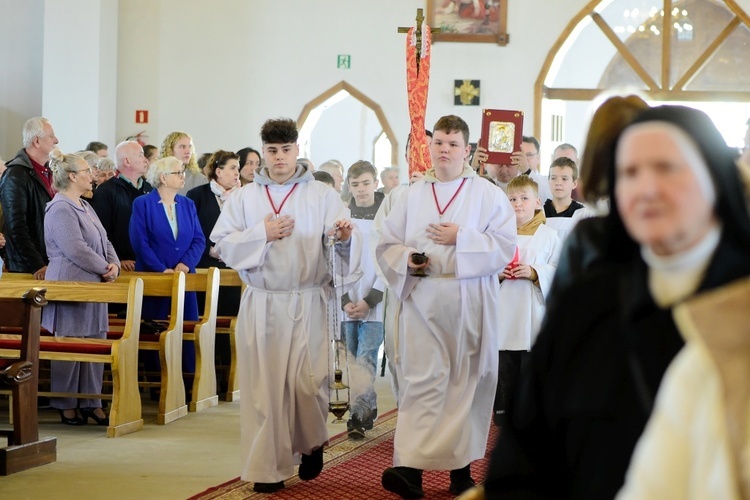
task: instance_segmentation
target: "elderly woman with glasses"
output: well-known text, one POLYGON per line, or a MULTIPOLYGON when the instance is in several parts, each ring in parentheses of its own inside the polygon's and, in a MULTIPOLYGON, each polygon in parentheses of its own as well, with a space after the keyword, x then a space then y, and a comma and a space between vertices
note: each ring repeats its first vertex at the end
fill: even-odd
MULTIPOLYGON (((53 183, 57 193, 51 202, 47 203, 44 224, 45 240, 49 263, 46 274, 46 280, 69 281, 114 281, 120 270, 120 262, 95 211, 81 196, 92 189, 92 170, 82 156, 74 154, 65 155, 56 148, 51 152, 49 164, 53 174, 53 183)), ((90 303, 68 304, 50 302, 43 310, 43 326, 57 336, 64 337, 70 336, 96 338, 105 338, 108 328, 107 305, 90 303)), ((102 390, 103 364, 62 361, 51 361, 51 391, 56 392, 99 394, 102 390)), ((98 425, 108 425, 108 419, 103 411, 100 399, 82 399, 53 397, 50 405, 59 411, 63 423, 70 425, 84 425, 90 416, 98 425)))
MULTIPOLYGON (((156 189, 135 199, 129 229, 131 243, 136 255, 136 271, 145 271, 171 273, 181 271, 187 273, 194 271, 204 251, 205 240, 194 202, 188 198, 178 194, 185 184, 185 171, 183 163, 175 157, 166 157, 155 161, 149 168, 145 178, 156 189)), ((170 299, 144 300, 143 317, 150 319, 165 319, 170 313, 170 299)), ((198 314, 195 294, 187 293, 185 299, 184 320, 197 320, 198 314)))

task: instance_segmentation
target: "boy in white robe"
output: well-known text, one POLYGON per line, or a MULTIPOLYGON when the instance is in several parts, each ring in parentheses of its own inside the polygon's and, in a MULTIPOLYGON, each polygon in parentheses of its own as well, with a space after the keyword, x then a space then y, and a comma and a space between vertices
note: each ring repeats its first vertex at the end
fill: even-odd
POLYGON ((515 391, 518 376, 529 359, 531 348, 538 334, 545 311, 545 302, 557 265, 561 248, 561 241, 556 231, 546 226, 536 182, 526 175, 520 175, 509 182, 507 194, 516 216, 518 249, 513 260, 502 272, 498 306, 501 321, 499 325, 499 375, 495 403, 495 423, 499 425, 502 417, 506 412, 515 391))
MULTIPOLYGON (((395 352, 395 337, 398 326, 398 314, 400 310, 400 300, 396 294, 390 290, 387 280, 375 259, 376 273, 385 286, 384 310, 383 314, 384 330, 384 355, 388 362, 388 366, 391 377, 391 386, 397 408, 399 404, 399 391, 398 374, 396 364, 398 357, 395 352)), ((374 259, 375 255, 374 250, 379 241, 383 222, 390 212, 396 199, 400 197, 399 193, 407 189, 410 185, 424 177, 424 173, 415 169, 411 174, 408 185, 399 185, 388 194, 380 205, 374 220, 370 236, 372 244, 374 259)), ((411 165, 410 150, 411 133, 407 138, 405 152, 406 165, 411 165)), ((432 132, 425 129, 425 135, 431 140, 432 132)))
POLYGON ((577 186, 578 170, 575 161, 568 157, 562 156, 552 161, 549 171, 549 186, 552 193, 552 198, 547 200, 543 206, 546 219, 546 225, 556 230, 562 243, 580 218, 573 218, 577 211, 584 208, 582 204, 572 199, 572 195, 577 186))
POLYGON ((326 235, 336 231, 336 250, 345 282, 355 281, 360 277, 361 240, 336 192, 314 179, 305 166, 296 166, 298 134, 294 120, 268 120, 261 129, 265 165, 256 170, 255 180, 228 199, 210 237, 220 258, 238 272, 248 286, 243 294, 237 325, 237 352, 241 393, 241 416, 242 480, 255 482, 254 491, 268 493, 284 488, 284 480, 292 476, 298 462, 300 479, 311 480, 320 474, 323 464, 323 447, 328 441, 326 424, 329 394, 328 383, 329 362, 327 308, 331 278, 327 264, 326 235))
POLYGON ((470 475, 470 462, 484 456, 489 429, 492 401, 496 384, 496 328, 500 320, 496 306, 499 289, 497 276, 511 259, 516 244, 515 221, 505 193, 479 177, 464 163, 469 154, 468 127, 460 117, 446 115, 436 123, 430 148, 433 168, 400 195, 382 226, 376 257, 391 289, 402 302, 395 342, 399 388, 399 416, 394 442, 394 467, 386 469, 381 478, 385 489, 406 498, 422 498, 422 470, 451 470, 451 493, 458 494, 475 484, 470 475), (427 262, 419 263, 413 256, 419 253, 426 254, 427 262), (414 276, 410 272, 426 271, 427 277, 414 276))

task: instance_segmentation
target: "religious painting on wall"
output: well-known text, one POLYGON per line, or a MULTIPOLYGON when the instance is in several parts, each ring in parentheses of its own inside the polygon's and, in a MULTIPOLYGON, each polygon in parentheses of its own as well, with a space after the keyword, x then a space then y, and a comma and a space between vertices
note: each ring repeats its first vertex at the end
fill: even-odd
POLYGON ((427 0, 427 24, 434 29, 440 28, 440 32, 433 34, 433 41, 482 42, 488 42, 506 45, 510 39, 507 30, 507 0, 427 0))
POLYGON ((454 80, 454 105, 473 106, 478 106, 480 103, 480 80, 454 80))

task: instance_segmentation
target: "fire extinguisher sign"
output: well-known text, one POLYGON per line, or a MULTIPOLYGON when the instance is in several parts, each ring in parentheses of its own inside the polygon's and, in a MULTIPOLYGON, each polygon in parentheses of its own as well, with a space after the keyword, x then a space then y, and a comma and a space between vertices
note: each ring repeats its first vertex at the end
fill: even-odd
POLYGON ((149 120, 148 116, 150 111, 146 110, 136 110, 135 115, 135 123, 140 124, 147 124, 149 120))

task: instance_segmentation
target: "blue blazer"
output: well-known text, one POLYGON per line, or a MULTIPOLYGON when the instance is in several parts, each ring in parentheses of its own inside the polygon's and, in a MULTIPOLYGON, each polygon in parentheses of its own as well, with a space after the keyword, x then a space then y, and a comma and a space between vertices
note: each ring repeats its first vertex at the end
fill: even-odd
MULTIPOLYGON (((183 195, 177 195, 175 205, 178 227, 178 237, 174 238, 167 216, 161 203, 158 191, 155 189, 149 193, 134 199, 129 227, 129 233, 132 246, 136 256, 135 271, 162 272, 167 269, 171 269, 181 262, 194 273, 205 247, 205 238, 197 214, 194 202, 183 195)), ((169 315, 169 301, 160 300, 152 301, 144 301, 143 317, 151 319, 164 319, 169 315)), ((184 320, 198 320, 198 313, 195 293, 186 293, 184 320)))

